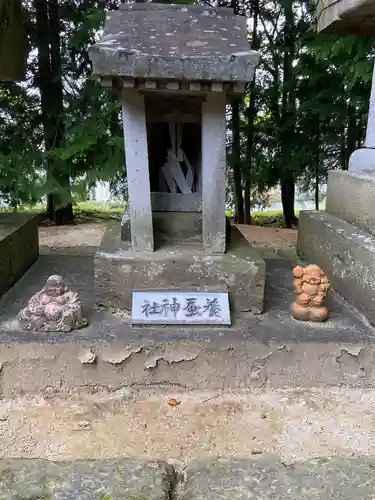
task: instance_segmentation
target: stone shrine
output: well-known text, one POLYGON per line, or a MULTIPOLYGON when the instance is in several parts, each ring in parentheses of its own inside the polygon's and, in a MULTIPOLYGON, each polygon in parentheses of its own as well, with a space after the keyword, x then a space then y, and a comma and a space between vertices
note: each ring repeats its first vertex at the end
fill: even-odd
MULTIPOLYGON (((309 211, 301 213, 300 218, 297 249, 301 257, 322 267, 327 274, 334 288, 370 320, 375 324, 375 212, 373 207, 375 191, 375 69, 374 69, 365 142, 364 147, 353 152, 349 160, 349 170, 329 171, 326 205, 326 212, 309 211)), ((324 0, 317 3, 318 30, 328 34, 351 34, 375 36, 375 2, 371 0, 340 0, 335 2, 324 0)))
POLYGON ((248 48, 246 18, 233 15, 232 9, 177 5, 135 3, 121 5, 118 11, 108 12, 102 39, 89 49, 94 75, 98 76, 103 84, 117 93, 122 105, 129 202, 129 211, 124 214, 122 225, 108 227, 95 260, 96 295, 98 303, 131 310, 133 290, 228 290, 232 307, 236 311, 262 312, 263 306, 265 267, 264 261, 226 220, 226 105, 244 93, 245 86, 253 77, 260 55, 248 48))

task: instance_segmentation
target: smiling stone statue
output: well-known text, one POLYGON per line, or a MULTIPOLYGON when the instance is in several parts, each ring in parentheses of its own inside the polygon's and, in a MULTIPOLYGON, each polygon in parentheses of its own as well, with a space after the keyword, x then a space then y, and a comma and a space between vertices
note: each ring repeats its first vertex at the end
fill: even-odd
POLYGON ((28 304, 19 314, 18 318, 25 330, 29 330, 43 332, 69 332, 75 329, 81 328, 88 325, 87 319, 83 316, 82 305, 78 294, 70 290, 66 285, 62 277, 57 275, 53 275, 48 278, 45 285, 41 290, 31 297, 28 304))

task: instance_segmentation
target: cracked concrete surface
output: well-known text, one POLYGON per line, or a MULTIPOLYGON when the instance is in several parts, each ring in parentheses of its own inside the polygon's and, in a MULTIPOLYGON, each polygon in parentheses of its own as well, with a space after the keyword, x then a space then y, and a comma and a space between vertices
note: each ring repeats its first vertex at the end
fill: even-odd
POLYGON ((190 391, 199 388, 215 390, 257 388, 275 389, 288 388, 338 387, 342 386, 369 388, 375 387, 375 350, 373 345, 361 345, 310 343, 261 344, 256 342, 242 342, 223 340, 206 342, 191 342, 183 341, 152 343, 132 346, 116 343, 110 345, 50 344, 27 343, 10 345, 0 345, 0 391, 3 397, 13 397, 19 394, 27 395, 53 393, 67 394, 107 388, 113 392, 121 387, 146 386, 152 387, 161 386, 179 387, 190 391))
POLYGON ((260 390, 228 392, 198 391, 183 391, 176 389, 123 388, 116 392, 101 391, 83 395, 72 395, 68 398, 19 397, 0 401, 0 457, 41 457, 55 460, 85 458, 136 457, 168 460, 180 469, 191 460, 218 456, 245 457, 270 453, 278 455, 286 463, 313 457, 339 456, 348 457, 374 455, 375 435, 374 417, 375 413, 375 391, 362 389, 260 390), (171 396, 182 402, 176 407, 168 406, 167 401, 171 396))

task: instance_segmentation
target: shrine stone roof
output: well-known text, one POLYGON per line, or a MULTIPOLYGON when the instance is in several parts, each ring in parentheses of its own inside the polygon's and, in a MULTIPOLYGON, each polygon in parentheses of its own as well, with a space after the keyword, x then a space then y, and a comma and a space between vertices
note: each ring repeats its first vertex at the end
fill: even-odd
POLYGON ((375 0, 315 0, 316 5, 317 25, 318 31, 328 34, 337 35, 347 35, 351 34, 358 35, 375 36, 375 0))
POLYGON ((119 10, 107 12, 103 38, 89 49, 89 55, 93 65, 93 74, 102 77, 121 77, 170 80, 198 80, 222 82, 249 82, 253 77, 254 71, 259 59, 259 53, 249 49, 247 38, 247 29, 246 18, 234 15, 232 9, 181 5, 136 3, 121 5, 119 10))

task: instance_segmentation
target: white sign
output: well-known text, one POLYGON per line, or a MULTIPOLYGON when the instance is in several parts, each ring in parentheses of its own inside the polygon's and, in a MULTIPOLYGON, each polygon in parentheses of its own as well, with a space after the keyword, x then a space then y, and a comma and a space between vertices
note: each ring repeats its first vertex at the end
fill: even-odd
POLYGON ((132 324, 186 324, 227 325, 231 324, 229 301, 227 292, 192 292, 150 290, 146 291, 133 291, 132 300, 132 324))

